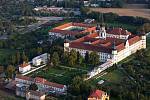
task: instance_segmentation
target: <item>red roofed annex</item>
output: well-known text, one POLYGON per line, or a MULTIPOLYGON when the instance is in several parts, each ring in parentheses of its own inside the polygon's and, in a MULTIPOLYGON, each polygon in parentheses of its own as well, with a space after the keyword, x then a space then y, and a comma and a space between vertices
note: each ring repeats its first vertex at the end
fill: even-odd
POLYGON ((88 100, 109 100, 109 96, 107 95, 108 94, 101 90, 96 90, 92 92, 88 98, 88 100))
POLYGON ((53 29, 49 31, 49 36, 52 37, 59 38, 63 38, 75 36, 79 34, 91 33, 96 30, 94 29, 97 27, 87 24, 79 23, 75 23, 71 22, 69 23, 67 23, 54 28, 53 29))
POLYGON ((38 77, 32 78, 27 76, 17 75, 15 79, 16 82, 20 84, 29 85, 35 83, 40 87, 41 87, 49 92, 50 91, 48 91, 50 87, 51 91, 55 91, 57 93, 61 94, 65 94, 67 90, 67 89, 66 85, 64 85, 56 83, 50 82, 43 78, 38 77))

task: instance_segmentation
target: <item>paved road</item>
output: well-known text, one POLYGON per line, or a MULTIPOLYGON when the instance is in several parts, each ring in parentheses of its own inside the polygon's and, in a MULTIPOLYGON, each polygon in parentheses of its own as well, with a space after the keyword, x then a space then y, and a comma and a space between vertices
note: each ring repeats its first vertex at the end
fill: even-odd
POLYGON ((53 17, 33 17, 37 20, 46 21, 59 21, 64 19, 64 17, 57 17, 51 16, 53 17))
POLYGON ((47 65, 42 65, 38 67, 31 70, 27 72, 22 74, 22 75, 26 75, 36 71, 40 69, 45 67, 47 65))
MULTIPOLYGON (((64 19, 64 17, 55 17, 51 16, 53 17, 32 17, 34 18, 39 21, 37 22, 39 23, 35 23, 27 26, 23 31, 23 32, 20 33, 23 34, 31 32, 36 30, 42 27, 40 27, 40 26, 50 21, 60 21, 64 19)), ((31 16, 30 18, 32 18, 31 16)))

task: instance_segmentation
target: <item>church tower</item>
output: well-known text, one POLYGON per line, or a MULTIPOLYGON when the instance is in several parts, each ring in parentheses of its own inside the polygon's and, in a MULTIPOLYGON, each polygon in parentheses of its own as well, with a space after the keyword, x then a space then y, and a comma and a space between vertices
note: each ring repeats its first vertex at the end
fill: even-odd
POLYGON ((104 23, 103 12, 101 15, 101 25, 98 26, 101 26, 97 28, 99 28, 98 34, 99 32, 99 38, 102 39, 106 39, 107 35, 106 37, 106 32, 104 23))
POLYGON ((112 43, 112 59, 113 63, 117 63, 117 54, 118 54, 115 41, 112 43))
POLYGON ((103 25, 101 25, 99 33, 99 38, 102 39, 106 39, 106 33, 105 26, 103 25))

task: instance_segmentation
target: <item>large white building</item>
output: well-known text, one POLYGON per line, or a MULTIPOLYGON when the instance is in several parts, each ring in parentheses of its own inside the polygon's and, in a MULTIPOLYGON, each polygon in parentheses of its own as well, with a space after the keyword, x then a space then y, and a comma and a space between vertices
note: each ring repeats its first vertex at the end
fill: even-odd
POLYGON ((147 48, 146 47, 146 37, 144 34, 136 35, 135 35, 128 31, 121 28, 114 28, 106 30, 104 26, 97 26, 96 29, 95 33, 90 34, 79 39, 69 42, 65 42, 64 45, 64 49, 65 51, 69 51, 73 49, 80 53, 83 57, 84 57, 87 52, 89 53, 94 51, 95 53, 96 51, 99 56, 99 60, 102 62, 105 62, 109 60, 110 60, 114 63, 117 63, 130 55, 136 52, 138 50, 147 48))
POLYGON ((20 73, 24 73, 28 71, 30 71, 31 67, 32 66, 28 63, 23 62, 23 64, 19 65, 19 71, 20 73))
POLYGON ((45 53, 32 59, 32 64, 35 66, 39 66, 43 64, 47 64, 50 57, 51 56, 47 53, 45 53))

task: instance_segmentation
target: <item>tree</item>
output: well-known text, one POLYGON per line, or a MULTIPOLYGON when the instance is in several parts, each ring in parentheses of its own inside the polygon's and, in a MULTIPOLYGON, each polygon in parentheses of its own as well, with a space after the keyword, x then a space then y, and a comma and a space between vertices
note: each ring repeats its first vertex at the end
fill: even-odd
POLYGON ((122 8, 124 5, 124 1, 122 0, 114 0, 112 5, 113 7, 117 7, 122 8))
POLYGON ((39 47, 37 49, 37 53, 39 56, 42 52, 42 49, 43 48, 39 47))
POLYGON ((15 67, 11 65, 9 65, 6 70, 6 74, 8 78, 13 78, 13 76, 15 73, 15 67))
POLYGON ((60 62, 58 53, 56 52, 54 52, 52 56, 51 61, 55 67, 59 65, 60 62))
POLYGON ((77 60, 77 52, 75 50, 71 50, 70 53, 69 57, 67 58, 69 58, 68 61, 69 66, 72 66, 76 64, 77 60))
POLYGON ((100 63, 99 56, 96 52, 91 52, 89 56, 89 61, 91 65, 95 66, 100 63))
POLYGON ((89 54, 90 53, 86 52, 85 57, 85 63, 89 63, 89 54))
POLYGON ((68 60, 69 54, 68 52, 64 52, 61 58, 61 61, 62 63, 67 65, 68 64, 68 60))
POLYGON ((83 80, 82 81, 81 77, 77 76, 74 78, 73 78, 71 86, 71 92, 77 95, 80 94, 80 85, 82 84, 83 80))
POLYGON ((0 66, 0 73, 3 73, 4 71, 4 66, 0 66))
POLYGON ((32 14, 32 9, 30 5, 25 1, 21 3, 20 2, 21 10, 21 14, 27 16, 33 15, 32 14))
POLYGON ((89 85, 89 82, 85 81, 82 80, 84 79, 79 76, 77 76, 73 78, 71 85, 69 89, 72 94, 77 96, 82 95, 84 99, 87 99, 87 97, 89 94, 93 89, 90 83, 89 85))
POLYGON ((11 64, 15 65, 16 63, 16 57, 17 56, 13 55, 11 57, 11 64))
POLYGON ((38 90, 38 88, 37 84, 34 83, 29 86, 29 90, 33 90, 34 91, 38 90))
POLYGON ((19 64, 20 62, 20 57, 21 59, 20 54, 18 51, 16 54, 16 63, 19 64))
POLYGON ((26 62, 28 62, 28 58, 25 54, 25 52, 23 52, 22 55, 22 60, 26 62))
POLYGON ((77 62, 78 64, 82 64, 83 60, 83 57, 79 54, 81 53, 77 52, 77 62))
POLYGON ((90 11, 89 8, 85 7, 81 7, 81 9, 80 9, 83 16, 86 17, 88 12, 90 11))
POLYGON ((138 30, 141 31, 149 32, 150 30, 150 23, 145 23, 145 24, 141 26, 138 30))

